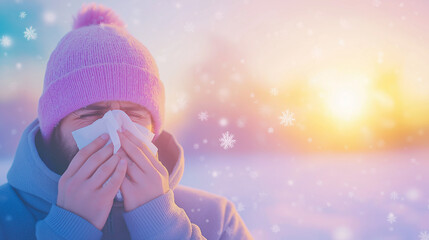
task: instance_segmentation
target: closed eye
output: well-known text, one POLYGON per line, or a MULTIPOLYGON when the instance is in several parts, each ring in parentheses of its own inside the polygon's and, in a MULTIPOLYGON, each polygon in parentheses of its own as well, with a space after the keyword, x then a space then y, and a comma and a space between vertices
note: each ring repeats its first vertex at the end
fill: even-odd
MULTIPOLYGON (((100 112, 96 112, 85 114, 80 115, 79 118, 84 118, 96 116, 101 116, 105 114, 106 113, 102 112, 98 111, 100 112)), ((133 117, 142 118, 146 118, 146 116, 144 115, 132 113, 127 113, 128 116, 133 117)))
POLYGON ((142 118, 146 118, 146 116, 144 115, 133 113, 127 113, 128 116, 133 117, 142 118))
POLYGON ((128 115, 130 116, 139 117, 141 118, 144 118, 145 116, 133 114, 128 115))
POLYGON ((104 114, 103 112, 93 112, 95 113, 84 114, 79 116, 79 118, 84 118, 96 116, 100 116, 104 114))

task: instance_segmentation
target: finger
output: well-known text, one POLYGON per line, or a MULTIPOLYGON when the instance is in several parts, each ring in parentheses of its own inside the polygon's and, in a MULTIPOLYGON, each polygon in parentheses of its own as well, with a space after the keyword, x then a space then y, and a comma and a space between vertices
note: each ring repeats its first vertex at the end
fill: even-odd
POLYGON ((78 179, 82 179, 84 180, 90 178, 99 167, 110 158, 113 154, 113 143, 109 143, 109 144, 105 146, 96 152, 91 156, 88 159, 77 172, 75 175, 78 179))
POLYGON ((142 183, 140 182, 144 181, 144 173, 135 163, 131 163, 127 168, 127 173, 130 178, 131 181, 135 183, 142 183))
POLYGON ((78 152, 70 163, 68 167, 64 173, 63 176, 68 177, 73 176, 80 168, 87 159, 95 152, 102 148, 107 142, 109 138, 109 134, 103 134, 97 138, 89 144, 83 148, 78 151, 78 152))
POLYGON ((102 188, 101 190, 103 194, 107 194, 113 198, 115 196, 119 189, 127 171, 127 163, 126 159, 121 159, 117 165, 116 166, 115 170, 110 179, 102 188))
POLYGON ((124 135, 120 132, 118 132, 119 138, 120 136, 121 146, 122 146, 124 150, 137 165, 141 168, 144 173, 150 173, 158 170, 152 165, 152 164, 145 154, 133 143, 124 135))
POLYGON ((133 134, 126 129, 125 128, 124 134, 128 139, 143 151, 143 152, 146 156, 151 162, 154 167, 163 175, 167 175, 168 173, 167 169, 165 167, 159 160, 150 150, 146 144, 144 144, 144 142, 139 139, 133 134))
MULTIPOLYGON (((127 198, 128 194, 126 194, 134 190, 133 187, 134 184, 128 179, 125 177, 123 180, 122 185, 121 183, 120 189, 123 194, 122 193, 125 202, 126 200, 127 202, 127 198)), ((128 170, 128 167, 127 168, 128 170)))
POLYGON ((126 178, 131 177, 128 174, 129 168, 132 167, 136 167, 140 169, 137 165, 135 165, 133 161, 130 158, 121 147, 116 154, 118 155, 122 158, 126 159, 127 161, 127 171, 126 178))
POLYGON ((114 172, 117 165, 120 159, 121 159, 119 155, 115 154, 114 154, 96 170, 94 174, 89 178, 88 183, 89 185, 95 187, 93 188, 98 188, 102 186, 114 172))

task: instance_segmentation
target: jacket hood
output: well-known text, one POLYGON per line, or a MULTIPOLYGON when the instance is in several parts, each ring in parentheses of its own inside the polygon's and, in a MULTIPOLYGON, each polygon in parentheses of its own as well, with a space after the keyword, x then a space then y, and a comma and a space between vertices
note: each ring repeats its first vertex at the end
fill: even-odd
MULTIPOLYGON (((40 128, 37 117, 33 122, 29 124, 22 134, 12 165, 7 175, 7 179, 9 184, 18 190, 19 194, 31 205, 35 208, 48 213, 51 204, 56 204, 58 189, 58 182, 61 176, 49 169, 41 158, 44 155, 39 153, 36 145, 36 141, 41 141, 40 128)), ((158 147, 158 156, 160 160, 167 169, 169 173, 169 186, 173 191, 182 177, 184 170, 184 153, 183 148, 178 142, 174 136, 163 129, 158 138, 152 142, 158 147)))

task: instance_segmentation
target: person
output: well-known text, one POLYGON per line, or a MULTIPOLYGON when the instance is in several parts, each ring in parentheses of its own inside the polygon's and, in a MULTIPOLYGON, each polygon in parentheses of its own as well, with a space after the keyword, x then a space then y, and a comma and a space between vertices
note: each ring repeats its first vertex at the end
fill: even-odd
POLYGON ((147 48, 127 32, 125 26, 112 9, 93 3, 82 7, 74 20, 73 29, 61 39, 51 54, 46 68, 43 92, 39 99, 37 118, 27 126, 21 137, 12 165, 7 175, 7 182, 0 187, 0 239, 164 239, 253 239, 232 202, 225 197, 179 184, 184 171, 184 151, 176 138, 163 128, 165 97, 164 86, 160 79, 157 65, 147 48), (109 110, 123 110, 133 121, 145 127, 154 133, 153 143, 159 150, 154 156, 145 144, 128 131, 118 132, 121 144, 120 150, 114 154, 112 144, 107 144, 110 135, 104 134, 79 150, 70 132, 89 125, 109 110), (114 197, 120 189, 122 201, 114 197))

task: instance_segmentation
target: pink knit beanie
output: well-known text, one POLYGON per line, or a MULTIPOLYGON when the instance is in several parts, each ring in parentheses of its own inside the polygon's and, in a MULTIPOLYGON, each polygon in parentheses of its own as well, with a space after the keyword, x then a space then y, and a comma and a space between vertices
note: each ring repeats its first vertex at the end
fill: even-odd
POLYGON ((162 131, 163 126, 165 97, 164 86, 159 77, 158 68, 153 57, 145 46, 127 32, 122 22, 112 10, 101 5, 92 4, 82 7, 74 21, 73 29, 62 38, 50 56, 45 73, 43 92, 39 100, 38 111, 38 117, 43 139, 49 144, 54 127, 66 116, 72 112, 86 106, 97 102, 113 100, 122 101, 128 101, 139 104, 144 107, 151 113, 155 140, 162 131))

